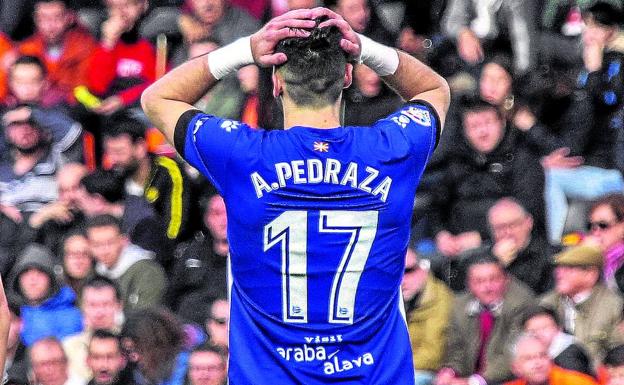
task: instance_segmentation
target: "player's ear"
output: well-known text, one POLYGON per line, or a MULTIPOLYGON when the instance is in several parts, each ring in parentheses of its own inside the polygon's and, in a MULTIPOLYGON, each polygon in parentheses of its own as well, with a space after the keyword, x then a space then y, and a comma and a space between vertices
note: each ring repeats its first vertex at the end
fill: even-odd
POLYGON ((283 80, 281 76, 279 75, 274 66, 273 69, 272 75, 273 91, 273 95, 276 99, 277 98, 283 94, 283 80))
POLYGON ((343 87, 345 89, 351 86, 353 78, 353 64, 349 63, 346 63, 345 68, 344 84, 343 87))

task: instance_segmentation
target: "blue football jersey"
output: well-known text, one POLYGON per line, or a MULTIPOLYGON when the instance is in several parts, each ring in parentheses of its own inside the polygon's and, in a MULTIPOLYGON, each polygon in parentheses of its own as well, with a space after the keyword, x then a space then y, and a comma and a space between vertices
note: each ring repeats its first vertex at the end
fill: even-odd
POLYGON ((414 198, 419 179, 436 144, 440 129, 438 116, 429 104, 417 101, 409 103, 395 113, 369 127, 344 127, 321 129, 299 126, 277 131, 255 130, 242 123, 192 111, 184 113, 176 129, 176 146, 186 160, 210 179, 224 198, 227 209, 232 277, 231 297, 229 382, 233 385, 346 384, 414 385, 414 373, 411 350, 400 291, 414 198))

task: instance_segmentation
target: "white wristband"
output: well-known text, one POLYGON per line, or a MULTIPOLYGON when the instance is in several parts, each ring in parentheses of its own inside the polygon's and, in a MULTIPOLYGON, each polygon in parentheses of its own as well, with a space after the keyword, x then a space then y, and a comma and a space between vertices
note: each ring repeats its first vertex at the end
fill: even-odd
POLYGON ((376 72, 380 76, 385 76, 394 74, 398 68, 399 62, 398 52, 393 48, 380 44, 365 36, 360 34, 358 34, 361 44, 361 61, 376 72))
POLYGON ((246 65, 254 63, 253 54, 252 55, 250 36, 241 38, 208 54, 208 62, 210 71, 214 78, 218 80, 246 65))

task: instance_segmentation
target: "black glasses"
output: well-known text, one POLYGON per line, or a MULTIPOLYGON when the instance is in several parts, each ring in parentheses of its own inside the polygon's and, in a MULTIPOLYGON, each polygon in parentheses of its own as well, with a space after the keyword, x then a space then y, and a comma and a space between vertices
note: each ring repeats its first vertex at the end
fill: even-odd
POLYGON ((407 267, 405 268, 404 273, 405 274, 409 274, 415 271, 418 267, 418 266, 414 265, 416 266, 407 267))
POLYGON ((616 224, 616 222, 597 221, 595 222, 589 222, 587 225, 587 230, 590 231, 601 230, 605 230, 610 228, 616 224))

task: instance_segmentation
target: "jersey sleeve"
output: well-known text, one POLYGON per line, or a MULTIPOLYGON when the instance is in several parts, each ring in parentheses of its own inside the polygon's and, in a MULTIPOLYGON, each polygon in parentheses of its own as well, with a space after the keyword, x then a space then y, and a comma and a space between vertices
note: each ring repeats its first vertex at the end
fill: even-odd
POLYGON ((237 121, 221 118, 203 113, 198 110, 190 110, 182 114, 177 123, 174 134, 174 142, 176 149, 186 161, 210 179, 219 192, 223 194, 222 183, 227 177, 227 166, 234 147, 241 136, 248 134, 252 129, 248 126, 237 121))
POLYGON ((420 153, 424 152, 429 157, 433 152, 439 142, 441 131, 441 125, 439 117, 433 106, 424 100, 414 100, 407 103, 397 111, 375 123, 377 128, 390 132, 394 132, 394 135, 399 135, 408 141, 412 153, 420 153))

